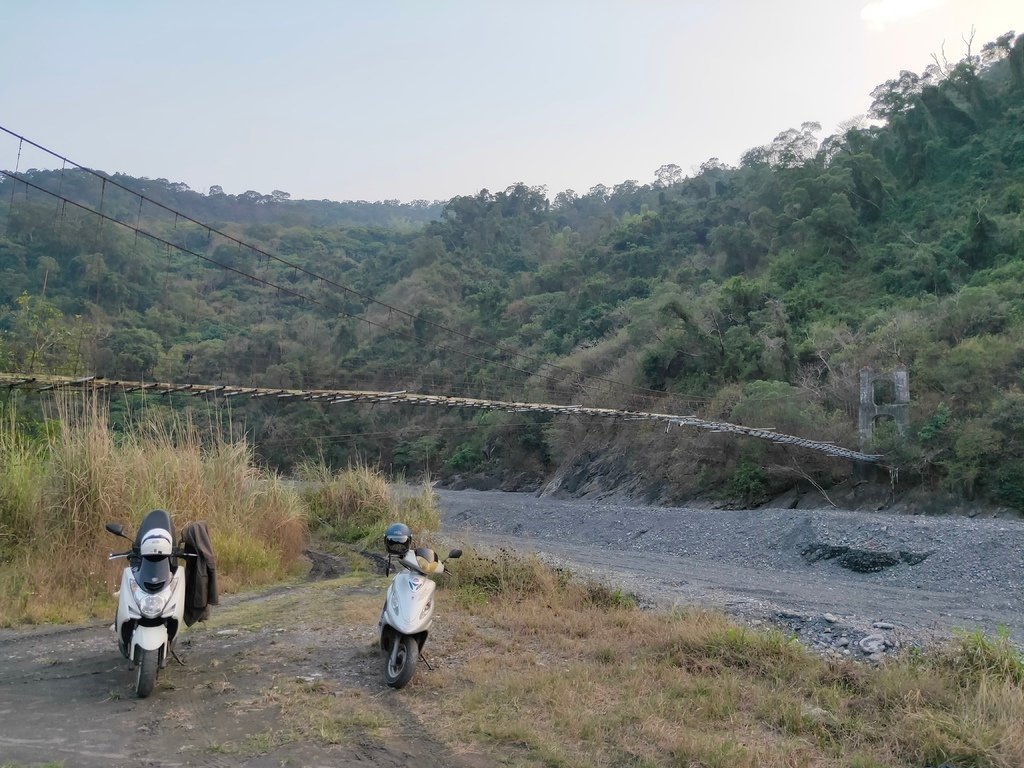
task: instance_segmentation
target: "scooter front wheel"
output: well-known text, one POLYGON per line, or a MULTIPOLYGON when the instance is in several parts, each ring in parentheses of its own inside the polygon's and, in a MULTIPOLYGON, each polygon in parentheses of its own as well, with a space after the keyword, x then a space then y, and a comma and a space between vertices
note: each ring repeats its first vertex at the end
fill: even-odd
POLYGON ((384 676, 386 684, 393 688, 403 688, 410 680, 415 670, 416 661, 418 657, 418 645, 414 638, 404 635, 395 635, 392 640, 390 648, 385 660, 384 676))
POLYGON ((140 650, 136 673, 137 671, 135 690, 138 698, 147 698, 154 689, 159 663, 159 650, 140 650))

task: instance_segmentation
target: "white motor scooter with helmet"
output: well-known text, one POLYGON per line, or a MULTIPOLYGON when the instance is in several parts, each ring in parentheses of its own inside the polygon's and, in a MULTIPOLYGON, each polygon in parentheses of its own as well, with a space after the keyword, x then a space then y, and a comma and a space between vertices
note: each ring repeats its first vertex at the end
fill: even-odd
POLYGON ((166 666, 179 630, 182 626, 185 607, 185 568, 178 565, 178 558, 194 556, 174 548, 174 534, 169 513, 161 509, 154 509, 145 516, 134 539, 126 535, 121 524, 107 522, 105 530, 133 542, 130 550, 120 553, 111 553, 108 559, 126 558, 129 564, 123 569, 118 594, 118 605, 113 629, 117 636, 121 653, 129 661, 129 668, 136 671, 135 692, 140 699, 149 696, 154 687, 158 671, 166 666))
MULTIPOLYGON (((385 654, 384 678, 387 685, 394 688, 403 688, 413 676, 417 659, 422 658, 422 650, 433 622, 435 583, 430 579, 445 572, 444 564, 432 549, 425 547, 414 548, 410 529, 404 523, 394 523, 385 532, 385 545, 388 555, 386 575, 390 573, 392 557, 396 557, 402 569, 390 582, 378 626, 380 647, 385 654)), ((461 557, 461 550, 455 549, 450 552, 446 560, 461 557)))

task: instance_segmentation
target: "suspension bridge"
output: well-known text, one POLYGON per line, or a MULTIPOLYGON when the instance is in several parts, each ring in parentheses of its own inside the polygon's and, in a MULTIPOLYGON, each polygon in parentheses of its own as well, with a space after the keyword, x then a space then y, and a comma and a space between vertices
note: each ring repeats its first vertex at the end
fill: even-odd
POLYGON ((329 405, 352 403, 408 405, 435 408, 544 414, 610 420, 648 422, 709 432, 735 434, 822 453, 834 457, 868 463, 878 463, 884 457, 852 450, 827 442, 813 440, 778 432, 773 429, 752 427, 725 422, 703 419, 693 416, 575 405, 504 401, 396 391, 392 392, 337 389, 287 389, 208 384, 132 381, 108 379, 94 376, 78 377, 0 373, 0 387, 43 392, 58 390, 77 390, 99 394, 117 392, 172 396, 179 395, 208 398, 267 398, 279 401, 309 401, 329 405))

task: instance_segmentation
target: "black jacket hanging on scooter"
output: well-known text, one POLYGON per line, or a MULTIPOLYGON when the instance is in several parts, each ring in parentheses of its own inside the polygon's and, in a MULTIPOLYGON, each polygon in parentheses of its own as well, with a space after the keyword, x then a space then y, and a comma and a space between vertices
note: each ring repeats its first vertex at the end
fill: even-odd
POLYGON ((219 602, 216 577, 216 560, 205 521, 185 525, 182 531, 182 540, 184 551, 198 556, 185 558, 185 599, 184 620, 187 627, 209 617, 209 605, 215 605, 219 602))

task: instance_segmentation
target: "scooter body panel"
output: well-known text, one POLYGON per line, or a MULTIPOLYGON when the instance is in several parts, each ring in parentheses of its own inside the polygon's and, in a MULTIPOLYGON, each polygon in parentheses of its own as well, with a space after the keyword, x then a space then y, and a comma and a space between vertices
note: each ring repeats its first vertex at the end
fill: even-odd
POLYGON ((405 570, 396 575, 389 586, 378 628, 383 635, 385 624, 400 634, 413 636, 428 632, 433 621, 435 583, 427 577, 405 570))
POLYGON ((131 567, 125 567, 122 572, 115 623, 115 629, 123 655, 132 663, 136 662, 138 649, 149 650, 163 649, 161 661, 169 655, 167 647, 183 624, 185 597, 184 569, 179 566, 163 590, 151 594, 164 599, 164 607, 158 616, 145 617, 147 625, 158 619, 160 624, 149 626, 141 625, 144 617, 135 597, 138 588, 135 582, 135 576, 131 567), (126 622, 131 622, 130 635, 126 635, 126 622))
POLYGON ((135 629, 132 636, 131 659, 137 659, 137 649, 148 650, 154 650, 163 649, 168 641, 168 630, 166 625, 163 624, 153 627, 139 625, 135 629))

